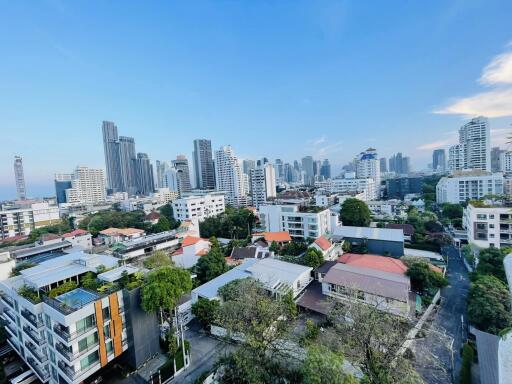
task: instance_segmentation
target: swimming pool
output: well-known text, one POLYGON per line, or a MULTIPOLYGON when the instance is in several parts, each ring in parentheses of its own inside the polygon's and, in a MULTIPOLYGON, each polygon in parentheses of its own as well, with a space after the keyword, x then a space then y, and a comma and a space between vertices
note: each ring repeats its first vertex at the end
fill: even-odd
POLYGON ((56 297, 55 299, 62 303, 71 308, 76 309, 80 308, 85 305, 96 300, 99 296, 91 292, 85 290, 81 288, 78 288, 71 291, 56 297))

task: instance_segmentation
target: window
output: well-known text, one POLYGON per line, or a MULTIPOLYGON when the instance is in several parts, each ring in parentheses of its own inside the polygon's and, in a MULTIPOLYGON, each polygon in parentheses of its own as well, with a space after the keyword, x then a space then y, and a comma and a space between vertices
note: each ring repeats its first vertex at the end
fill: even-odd
POLYGON ((106 343, 106 350, 107 354, 111 353, 113 350, 113 341, 111 340, 106 343))
POLYGON ((80 340, 79 340, 78 344, 79 352, 82 352, 86 350, 98 342, 98 333, 94 331, 94 334, 88 336, 80 340))
POLYGON ((109 325, 105 325, 103 330, 105 339, 109 339, 111 337, 110 332, 110 327, 109 325))
POLYGON ((102 309, 103 315, 103 319, 105 320, 109 320, 111 318, 110 313, 110 307, 106 307, 102 309))
POLYGON ((95 319, 94 315, 90 315, 90 316, 76 322, 76 326, 77 332, 78 333, 82 332, 94 326, 95 324, 95 319))
POLYGON ((85 370, 92 365, 99 361, 99 355, 98 351, 95 351, 95 352, 91 354, 80 360, 80 364, 81 370, 85 370))

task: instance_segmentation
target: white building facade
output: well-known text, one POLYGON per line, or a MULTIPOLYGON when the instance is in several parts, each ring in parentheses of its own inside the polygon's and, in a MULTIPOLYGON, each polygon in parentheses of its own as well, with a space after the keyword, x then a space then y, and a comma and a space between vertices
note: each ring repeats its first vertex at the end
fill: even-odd
POLYGON ((247 190, 244 182, 243 173, 240 166, 239 161, 234 152, 230 146, 224 146, 215 152, 215 165, 216 187, 219 192, 225 192, 226 203, 238 207, 247 206, 248 202, 247 190))
POLYGON ((487 195, 499 195, 504 193, 504 179, 502 173, 494 173, 494 174, 478 172, 470 172, 468 173, 458 173, 451 177, 445 177, 441 178, 436 187, 436 200, 438 204, 447 203, 463 203, 469 200, 475 200, 480 199, 487 195))
POLYGON ((106 184, 104 172, 102 169, 94 169, 83 166, 78 166, 71 176, 71 182, 72 188, 66 190, 66 202, 72 204, 93 204, 107 201, 106 200, 106 184))
POLYGON ((508 247, 512 246, 512 209, 509 207, 489 207, 481 208, 469 204, 464 210, 463 221, 463 225, 466 230, 468 242, 475 245, 480 248, 496 247, 494 248, 508 247))
POLYGON ((214 192, 201 195, 186 196, 172 201, 172 205, 174 218, 179 221, 194 220, 201 222, 207 218, 216 216, 225 212, 225 200, 224 193, 220 192, 214 192))
POLYGON ((355 178, 345 177, 347 178, 333 179, 314 183, 317 188, 323 188, 329 192, 342 195, 347 194, 356 194, 363 193, 363 200, 366 201, 374 200, 378 199, 378 188, 373 178, 355 178))
POLYGON ((277 196, 276 189, 276 177, 275 170, 272 164, 267 163, 256 168, 250 170, 250 176, 252 200, 252 204, 257 208, 262 204, 266 203, 268 198, 274 198, 277 196))
POLYGON ((453 171, 455 170, 470 169, 486 171, 491 171, 490 129, 488 119, 484 117, 478 117, 472 119, 467 123, 462 126, 459 130, 459 144, 449 148, 449 168, 453 171))
POLYGON ((46 226, 53 225, 60 223, 59 206, 50 205, 48 202, 32 203, 28 208, 19 208, 0 210, 0 240, 18 236, 28 236, 32 230, 46 226))

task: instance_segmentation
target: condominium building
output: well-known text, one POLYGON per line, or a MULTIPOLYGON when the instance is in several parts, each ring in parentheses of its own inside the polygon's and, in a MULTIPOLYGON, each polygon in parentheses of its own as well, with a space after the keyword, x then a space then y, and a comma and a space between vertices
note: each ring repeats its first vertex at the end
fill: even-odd
POLYGON ((496 247, 494 248, 508 247, 512 247, 512 211, 510 207, 500 206, 492 206, 480 207, 474 206, 470 202, 464 210, 463 219, 463 225, 466 230, 468 243, 473 244, 480 248, 496 247))
POLYGON ((463 203, 469 200, 475 200, 480 199, 487 195, 494 195, 503 194, 504 190, 504 180, 502 172, 493 174, 485 172, 476 171, 474 172, 455 173, 452 177, 445 177, 441 178, 436 187, 436 199, 437 203, 463 203))
POLYGON ((176 169, 180 193, 190 192, 192 189, 190 179, 190 175, 187 157, 183 155, 178 155, 176 159, 172 161, 172 166, 176 169))
POLYGON ((246 186, 244 184, 243 174, 238 159, 230 146, 224 146, 215 152, 215 163, 216 185, 217 190, 225 193, 226 203, 237 207, 246 206, 248 202, 246 186))
POLYGON ((22 200, 26 199, 26 189, 24 175, 23 162, 21 157, 19 156, 15 156, 14 161, 14 167, 15 183, 17 192, 18 200, 22 200))
POLYGON ((153 168, 150 162, 148 155, 145 153, 138 153, 136 161, 136 175, 137 193, 147 196, 154 191, 154 187, 153 168))
POLYGON ((345 178, 333 179, 315 183, 316 187, 325 189, 327 192, 341 195, 345 194, 364 193, 364 201, 374 200, 378 198, 378 188, 373 178, 355 178, 349 176, 345 178))
POLYGON ((121 192, 126 191, 123 185, 121 174, 118 131, 117 126, 112 122, 103 120, 102 127, 105 163, 107 178, 107 187, 113 192, 121 192))
POLYGON ((493 147, 491 150, 491 172, 503 172, 505 171, 503 167, 502 166, 502 155, 503 155, 508 152, 497 147, 493 147))
POLYGON ((449 148, 449 164, 450 170, 472 169, 476 170, 491 171, 490 131, 488 119, 484 117, 478 117, 472 119, 467 123, 462 126, 459 130, 459 144, 449 148))
POLYGON ((94 169, 83 166, 78 166, 70 176, 72 188, 65 190, 66 198, 66 203, 73 204, 93 204, 106 201, 106 189, 104 173, 103 169, 94 169))
POLYGON ((433 158, 432 167, 435 172, 444 172, 446 169, 446 154, 444 149, 437 149, 433 151, 433 158))
POLYGON ((301 162, 302 166, 302 170, 304 173, 304 184, 307 185, 314 185, 314 161, 312 157, 313 156, 307 156, 303 158, 302 158, 301 162))
POLYGON ((209 217, 213 217, 223 213, 225 210, 225 202, 224 193, 220 192, 213 192, 211 193, 206 193, 202 195, 195 195, 187 196, 177 199, 172 202, 174 218, 179 221, 192 220, 197 220, 200 222, 209 217))
POLYGON ((400 178, 386 179, 386 193, 388 198, 399 199, 404 199, 406 195, 411 194, 418 194, 422 193, 423 187, 423 181, 421 177, 402 177, 400 178))
POLYGON ((196 139, 194 142, 193 158, 195 174, 195 187, 198 189, 205 189, 210 190, 215 188, 215 172, 212 151, 211 141, 206 139, 196 139))
POLYGON ((296 205, 276 205, 264 204, 259 207, 258 211, 261 225, 264 230, 268 232, 280 232, 285 231, 289 233, 292 238, 300 239, 315 238, 331 232, 331 214, 329 209, 323 209, 316 207, 307 207, 296 205))
POLYGON ((37 203, 33 203, 28 207, 20 207, 14 206, 0 210, 0 240, 18 236, 28 236, 32 230, 46 226, 60 223, 59 208, 58 206, 53 206, 46 202, 41 202, 37 203))
POLYGON ((507 173, 507 174, 512 173, 512 151, 502 151, 499 155, 499 171, 507 173))
POLYGON ((261 165, 251 170, 250 178, 252 201, 253 206, 257 208, 262 204, 266 203, 268 198, 274 198, 277 196, 276 189, 276 179, 275 170, 272 164, 269 163, 261 165))
POLYGON ((154 314, 147 314, 138 308, 139 302, 138 289, 130 291, 120 288, 116 283, 125 273, 132 274, 138 271, 135 267, 118 267, 118 259, 112 256, 88 254, 79 252, 66 255, 46 261, 34 267, 23 270, 20 275, 0 282, 4 311, 2 315, 9 344, 43 383, 59 384, 63 383, 76 384, 83 382, 113 360, 123 354, 135 369, 159 350, 158 341, 159 336, 157 319, 154 314), (92 272, 109 289, 101 292, 80 287, 81 277, 92 272), (74 282, 79 286, 64 293, 56 294, 57 287, 74 282), (101 273, 100 266, 111 270, 101 273))
POLYGON ((368 148, 367 150, 362 152, 357 156, 355 160, 356 168, 356 177, 359 179, 365 179, 370 178, 374 180, 377 194, 377 199, 380 194, 380 184, 381 180, 380 169, 380 161, 378 157, 377 151, 373 148, 368 148))

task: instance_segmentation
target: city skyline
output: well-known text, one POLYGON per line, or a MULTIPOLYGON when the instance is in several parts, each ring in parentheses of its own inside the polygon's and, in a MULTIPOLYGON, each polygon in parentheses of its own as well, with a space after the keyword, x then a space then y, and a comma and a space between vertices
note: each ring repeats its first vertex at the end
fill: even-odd
POLYGON ((212 150, 231 144, 240 159, 277 158, 289 163, 309 155, 318 160, 330 159, 333 175, 357 153, 373 145, 382 158, 400 152, 410 155, 412 169, 422 169, 432 161, 432 150, 456 144, 458 129, 469 117, 480 114, 490 117, 491 146, 503 145, 510 130, 512 115, 509 64, 512 60, 506 2, 494 2, 466 7, 436 3, 427 10, 418 5, 376 6, 371 11, 358 4, 327 2, 321 5, 304 2, 283 5, 259 4, 249 7, 206 2, 198 14, 187 4, 162 4, 159 10, 121 9, 114 4, 91 5, 43 3, 30 7, 20 2, 8 4, 0 18, 0 26, 11 40, 6 40, 2 51, 7 59, 0 64, 0 79, 6 90, 0 97, 0 127, 14 135, 6 135, 4 145, 8 150, 0 152, 0 198, 15 198, 11 159, 18 154, 23 157, 28 196, 37 196, 53 190, 53 175, 80 165, 104 169, 99 126, 103 120, 113 120, 125 136, 136 138, 137 148, 151 159, 171 161, 177 154, 185 154, 193 170, 193 139, 204 137, 212 140, 212 150), (463 28, 468 17, 480 20, 472 29, 463 28), (110 46, 117 46, 106 63, 103 57, 110 46), (435 32, 425 36, 426 25, 437 25, 435 32), (253 145, 257 136, 266 138, 262 145, 253 145), (121 11, 125 25, 112 16, 121 11), (125 39, 134 42, 132 49, 126 49, 125 39), (148 26, 148 33, 133 33, 148 26), (95 26, 84 31, 83 22, 95 26), (191 24, 202 26, 191 32, 191 24), (87 40, 100 42, 92 47, 87 40), (425 53, 436 51, 435 57, 425 53))

